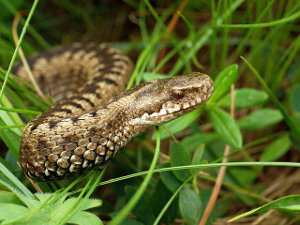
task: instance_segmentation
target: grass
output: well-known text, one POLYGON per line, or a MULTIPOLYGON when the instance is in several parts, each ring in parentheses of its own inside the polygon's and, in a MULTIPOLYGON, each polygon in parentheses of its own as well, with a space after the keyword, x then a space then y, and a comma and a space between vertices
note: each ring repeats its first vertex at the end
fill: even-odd
POLYGON ((299 189, 296 180, 299 164, 300 108, 297 99, 300 99, 299 29, 300 3, 295 0, 284 1, 238 0, 204 1, 189 0, 186 5, 155 3, 149 0, 139 1, 127 0, 118 4, 111 3, 75 2, 71 0, 30 2, 22 0, 10 1, 0 0, 0 79, 1 83, 0 122, 1 155, 0 160, 0 221, 4 224, 50 224, 123 224, 143 225, 154 224, 224 224, 229 218, 237 224, 250 215, 253 222, 266 219, 276 225, 286 220, 290 224, 298 224, 300 197, 293 189, 299 189), (197 71, 209 74, 215 81, 215 91, 210 101, 196 110, 137 137, 102 171, 94 171, 82 176, 60 181, 31 183, 24 177, 18 163, 19 148, 23 126, 30 120, 49 107, 48 103, 41 99, 30 85, 10 73, 17 58, 18 49, 22 46, 26 56, 43 51, 56 45, 88 39, 101 42, 108 41, 127 52, 135 62, 135 67, 128 84, 128 89, 142 82, 197 71), (19 41, 15 47, 12 37, 12 21, 18 12, 23 12, 19 41), (213 191, 220 167, 227 167, 221 191, 213 191), (116 29, 105 40, 101 39, 112 26, 116 29), (175 24, 169 25, 177 12, 179 20, 175 24), (223 152, 226 145, 230 146, 230 153, 224 156, 223 152), (218 196, 217 204, 210 200, 211 195, 218 196), (281 212, 280 217, 273 216, 273 209, 281 212), (231 98, 230 89, 234 93, 235 98, 231 98), (273 193, 264 192, 273 188, 273 193))

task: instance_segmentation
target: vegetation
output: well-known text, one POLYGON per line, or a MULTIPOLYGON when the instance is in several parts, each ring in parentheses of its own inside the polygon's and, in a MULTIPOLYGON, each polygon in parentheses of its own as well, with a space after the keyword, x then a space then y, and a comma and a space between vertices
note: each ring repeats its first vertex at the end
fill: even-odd
POLYGON ((115 225, 186 224, 190 225, 259 224, 298 224, 300 205, 299 185, 300 115, 300 37, 299 32, 300 2, 296 0, 227 0, 137 1, 133 0, 115 1, 82 1, 60 0, 48 1, 0 0, 0 75, 1 83, 0 100, 0 130, 1 146, 0 169, 0 224, 20 224, 25 225, 46 224, 50 225, 63 224, 95 225, 104 223, 115 225), (49 107, 49 103, 39 96, 33 87, 11 74, 12 67, 18 59, 19 50, 23 49, 26 57, 58 45, 83 40, 108 42, 128 53, 135 62, 135 69, 128 84, 129 88, 146 81, 198 71, 208 74, 215 80, 214 94, 207 104, 173 121, 139 135, 102 171, 92 171, 88 174, 57 182, 31 182, 25 178, 18 164, 19 147, 22 129, 27 122, 49 107), (13 39, 12 30, 20 33, 16 44, 13 39), (19 30, 13 21, 19 20, 19 30))

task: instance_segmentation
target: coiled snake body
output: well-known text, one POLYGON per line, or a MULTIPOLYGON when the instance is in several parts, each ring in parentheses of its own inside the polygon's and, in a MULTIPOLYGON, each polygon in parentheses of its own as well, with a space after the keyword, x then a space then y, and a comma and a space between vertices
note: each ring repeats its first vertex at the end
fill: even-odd
MULTIPOLYGON (((213 87, 211 79, 206 75, 195 73, 163 80, 157 80, 137 87, 127 92, 120 93, 124 88, 132 70, 132 64, 128 57, 116 50, 105 45, 87 44, 76 43, 67 47, 61 47, 32 58, 29 61, 32 71, 43 90, 57 101, 49 110, 29 123, 24 129, 21 146, 20 159, 21 166, 28 176, 45 180, 51 180, 60 178, 83 171, 94 166, 101 166, 114 156, 120 148, 124 147, 130 139, 150 126, 171 120, 186 112, 190 111, 210 97, 213 87)), ((26 77, 26 73, 22 65, 15 67, 15 74, 26 77)))

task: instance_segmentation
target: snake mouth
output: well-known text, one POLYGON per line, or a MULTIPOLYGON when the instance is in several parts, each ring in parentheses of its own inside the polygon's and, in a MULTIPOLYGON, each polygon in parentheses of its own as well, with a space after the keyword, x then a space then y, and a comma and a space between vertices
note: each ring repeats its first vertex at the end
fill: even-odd
POLYGON ((176 101, 172 100, 162 104, 159 110, 150 113, 146 112, 139 117, 132 120, 131 123, 134 125, 153 125, 162 123, 173 119, 186 112, 190 111, 194 109, 204 101, 206 100, 206 97, 202 96, 195 96, 197 97, 189 98, 189 100, 185 99, 180 99, 180 101, 176 101))
POLYGON ((167 80, 161 81, 161 84, 157 85, 155 88, 150 85, 143 90, 136 100, 139 103, 134 106, 140 110, 137 110, 134 117, 129 121, 133 125, 156 125, 176 118, 184 113, 192 110, 205 101, 211 96, 213 89, 212 80, 206 75, 196 73, 185 79, 181 77, 172 78, 167 80))

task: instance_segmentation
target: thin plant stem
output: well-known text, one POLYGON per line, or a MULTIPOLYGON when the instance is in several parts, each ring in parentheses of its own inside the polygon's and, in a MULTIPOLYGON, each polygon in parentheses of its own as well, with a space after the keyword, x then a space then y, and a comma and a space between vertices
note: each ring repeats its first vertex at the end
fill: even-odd
POLYGON ((22 42, 25 35, 31 19, 33 15, 39 0, 34 0, 28 16, 26 19, 24 26, 23 26, 19 40, 13 53, 11 60, 4 76, 4 80, 0 91, 0 100, 1 100, 3 95, 6 84, 8 80, 8 77, 11 71, 16 58, 20 47, 22 42))
MULTIPOLYGON (((46 97, 41 90, 34 77, 34 75, 33 75, 27 60, 26 59, 24 52, 21 46, 19 48, 19 55, 25 70, 26 70, 27 75, 32 84, 34 88, 38 94, 43 100, 47 100, 46 97)), ((14 18, 12 26, 12 31, 13 39, 15 43, 16 46, 19 41, 19 38, 17 32, 17 28, 21 18, 21 14, 18 12, 14 18)))
MULTIPOLYGON (((199 225, 205 225, 207 222, 211 213, 214 208, 221 189, 224 178, 226 171, 227 166, 221 166, 216 179, 216 181, 213 190, 208 202, 202 217, 199 222, 199 225)), ((234 118, 235 114, 235 96, 234 85, 232 85, 230 94, 231 98, 231 102, 230 113, 233 118, 234 118)), ((227 163, 228 161, 228 157, 230 153, 230 147, 229 145, 225 145, 222 163, 227 163)))

